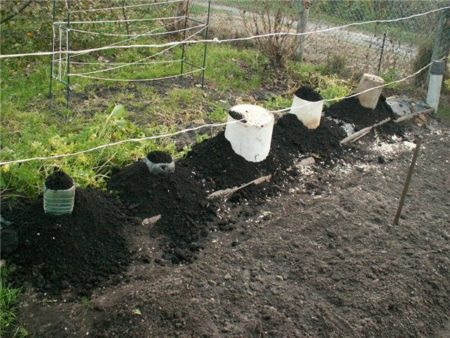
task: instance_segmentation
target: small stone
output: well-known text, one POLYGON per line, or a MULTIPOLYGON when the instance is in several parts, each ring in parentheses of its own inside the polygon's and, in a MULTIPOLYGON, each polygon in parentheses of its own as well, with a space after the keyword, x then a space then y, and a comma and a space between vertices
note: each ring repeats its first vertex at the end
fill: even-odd
POLYGON ((305 167, 310 166, 314 164, 315 164, 315 159, 313 157, 309 157, 304 159, 299 162, 298 166, 305 167))
POLYGON ((232 278, 231 274, 227 273, 224 277, 224 279, 228 280, 232 278))
POLYGON ((284 280, 283 276, 279 275, 277 275, 276 278, 278 280, 282 280, 280 281, 284 280))
POLYGON ((231 244, 232 247, 235 247, 241 243, 237 240, 234 240, 231 244))

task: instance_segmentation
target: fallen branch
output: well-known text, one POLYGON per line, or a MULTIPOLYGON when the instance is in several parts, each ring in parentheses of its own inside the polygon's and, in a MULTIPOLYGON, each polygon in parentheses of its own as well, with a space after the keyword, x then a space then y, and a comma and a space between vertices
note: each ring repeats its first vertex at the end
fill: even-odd
POLYGON ((392 121, 395 123, 397 123, 412 119, 413 118, 423 114, 430 114, 435 112, 434 108, 430 108, 423 111, 405 115, 394 120, 392 121))
POLYGON ((228 198, 233 194, 238 191, 250 185, 258 185, 271 179, 272 175, 266 175, 268 176, 263 176, 252 181, 244 184, 238 187, 228 188, 216 191, 207 196, 207 199, 211 199, 228 198))
POLYGON ((366 135, 375 128, 380 126, 386 123, 391 121, 391 118, 387 118, 371 126, 362 129, 348 136, 342 140, 341 139, 340 144, 346 144, 354 142, 360 139, 364 136, 366 135))

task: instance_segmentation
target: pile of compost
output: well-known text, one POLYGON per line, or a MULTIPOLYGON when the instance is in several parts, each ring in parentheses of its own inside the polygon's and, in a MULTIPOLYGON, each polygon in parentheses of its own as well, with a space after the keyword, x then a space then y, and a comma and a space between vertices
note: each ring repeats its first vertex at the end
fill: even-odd
MULTIPOLYGON (((234 152, 231 145, 222 132, 215 137, 194 146, 185 159, 179 161, 178 167, 182 166, 191 169, 197 179, 202 182, 208 191, 214 191, 239 186, 262 176, 272 175, 272 183, 281 182, 286 176, 286 169, 292 166, 293 161, 298 157, 314 156, 327 162, 334 156, 339 155, 342 151, 339 141, 346 136, 345 132, 335 121, 323 119, 321 125, 316 130, 309 130, 292 114, 286 114, 278 120, 274 127, 270 153, 265 160, 257 163, 249 162, 234 152)), ((276 184, 264 184, 262 189, 245 188, 246 198, 258 198, 273 194, 278 191, 276 184)), ((289 174, 296 174, 292 170, 289 174)))
POLYGON ((295 93, 295 95, 300 98, 311 102, 316 102, 322 100, 322 96, 311 87, 309 86, 301 86, 295 93))
MULTIPOLYGON (((127 218, 121 211, 120 206, 107 197, 103 192, 92 190, 77 189, 76 193, 74 210, 71 215, 53 216, 44 213, 41 198, 7 215, 8 220, 14 221, 14 226, 18 232, 19 244, 17 250, 7 259, 16 266, 11 276, 18 286, 27 281, 40 290, 52 293, 67 289, 79 294, 86 294, 93 288, 113 275, 119 275, 123 272, 130 261, 130 254, 127 248, 127 243, 123 236, 124 225, 128 222, 127 218)), ((58 174, 52 180, 56 187, 62 187, 58 184, 66 181, 63 176, 58 174), (58 181, 58 177, 63 179, 58 181)))
POLYGON ((55 172, 48 176, 45 182, 45 186, 49 189, 56 190, 64 190, 69 189, 73 186, 73 182, 72 178, 62 171, 55 171, 55 172))
POLYGON ((346 137, 346 133, 340 125, 332 120, 322 118, 320 126, 316 129, 307 129, 298 118, 293 114, 284 114, 278 121, 274 127, 273 138, 273 142, 280 148, 288 150, 291 154, 296 155, 300 154, 305 155, 311 155, 328 163, 334 157, 338 156, 342 151, 339 141, 346 137))
POLYGON ((208 235, 211 221, 215 219, 215 211, 206 198, 206 193, 201 184, 192 174, 189 168, 177 166, 174 173, 156 175, 150 174, 145 162, 135 162, 113 175, 108 184, 108 189, 118 192, 122 201, 128 206, 130 212, 139 218, 150 218, 161 214, 161 218, 151 230, 153 234, 163 233, 169 241, 165 247, 165 257, 176 263, 180 261, 190 261, 194 259, 203 239, 208 235))
MULTIPOLYGON (((386 102, 386 98, 382 95, 375 109, 371 109, 361 106, 357 97, 352 97, 341 101, 331 106, 326 110, 325 115, 354 125, 356 131, 372 125, 381 121, 387 118, 395 119, 396 117, 391 108, 386 102)), ((388 134, 392 134, 403 135, 403 127, 392 122, 389 122, 376 129, 383 133, 388 134)))
POLYGON ((288 149, 278 149, 277 144, 272 144, 270 153, 264 161, 258 162, 249 162, 234 152, 229 141, 225 138, 224 131, 216 136, 194 146, 185 159, 180 160, 178 165, 186 168, 190 168, 194 174, 196 179, 202 182, 208 191, 218 190, 222 189, 235 187, 251 181, 259 177, 274 173, 284 167, 288 167, 292 160, 288 149))

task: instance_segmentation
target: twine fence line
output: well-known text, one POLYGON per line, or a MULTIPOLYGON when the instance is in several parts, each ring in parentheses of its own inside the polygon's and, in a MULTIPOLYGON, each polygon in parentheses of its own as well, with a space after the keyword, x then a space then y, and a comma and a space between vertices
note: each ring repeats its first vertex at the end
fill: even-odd
POLYGON ((156 2, 144 4, 130 5, 117 7, 101 8, 96 8, 84 10, 75 10, 70 12, 73 13, 83 13, 90 12, 103 11, 107 11, 119 9, 126 9, 133 8, 148 7, 156 5, 162 5, 178 3, 185 1, 183 0, 172 0, 174 1, 156 2))
MULTIPOLYGON (((40 160, 41 161, 77 156, 87 153, 94 152, 94 151, 119 145, 129 143, 143 142, 143 141, 167 138, 193 131, 199 130, 205 128, 213 128, 222 127, 234 123, 240 122, 242 120, 236 120, 234 121, 221 123, 209 124, 181 130, 176 132, 159 135, 140 137, 142 138, 132 138, 110 143, 105 144, 71 153, 62 154, 47 156, 41 156, 22 159, 6 161, 0 162, 0 166, 23 163, 40 160)), ((433 62, 446 59, 446 57, 436 60, 434 60, 416 72, 401 79, 384 84, 355 94, 327 100, 325 101, 335 101, 357 96, 358 95, 378 88, 382 88, 390 85, 396 83, 404 82, 420 73, 431 66, 433 62)), ((284 108, 284 109, 269 111, 272 113, 281 113, 290 110, 290 108, 284 108)), ((308 104, 296 107, 299 108, 308 105, 308 104)))
MULTIPOLYGON (((144 44, 128 45, 124 46, 120 45, 112 46, 107 46, 89 49, 73 51, 64 51, 63 54, 73 54, 88 53, 105 50, 114 49, 143 48, 161 48, 173 46, 177 46, 183 44, 214 43, 224 43, 242 41, 246 41, 263 38, 282 36, 306 36, 334 31, 356 26, 377 23, 392 23, 415 18, 450 9, 450 5, 436 9, 430 10, 425 12, 414 14, 409 16, 392 19, 381 19, 358 22, 351 23, 339 26, 326 28, 302 33, 286 32, 278 32, 255 35, 240 38, 218 39, 219 38, 185 41, 175 41, 159 44, 144 44)), ((43 52, 25 53, 0 55, 0 59, 20 57, 31 56, 46 56, 62 52, 55 52, 43 52)), ((123 20, 115 20, 114 22, 123 22, 123 20)), ((77 22, 80 23, 90 23, 88 20, 84 22, 77 22)), ((97 21, 97 23, 101 23, 106 21, 97 21)), ((172 18, 181 18, 179 16, 172 18)), ((77 23, 76 21, 72 23, 77 23)))

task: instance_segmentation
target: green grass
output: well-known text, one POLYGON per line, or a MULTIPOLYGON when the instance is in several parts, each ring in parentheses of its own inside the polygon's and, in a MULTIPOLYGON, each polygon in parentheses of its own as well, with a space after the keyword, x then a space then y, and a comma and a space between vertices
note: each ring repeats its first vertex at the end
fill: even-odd
POLYGON ((0 337, 4 337, 8 336, 13 337, 25 337, 27 334, 26 330, 22 327, 16 325, 16 321, 15 308, 19 294, 20 294, 20 289, 11 287, 7 280, 8 276, 8 272, 7 267, 4 266, 0 268, 0 337))
POLYGON ((437 116, 448 121, 450 121, 450 104, 447 102, 441 102, 438 108, 438 111, 436 115, 437 116))

